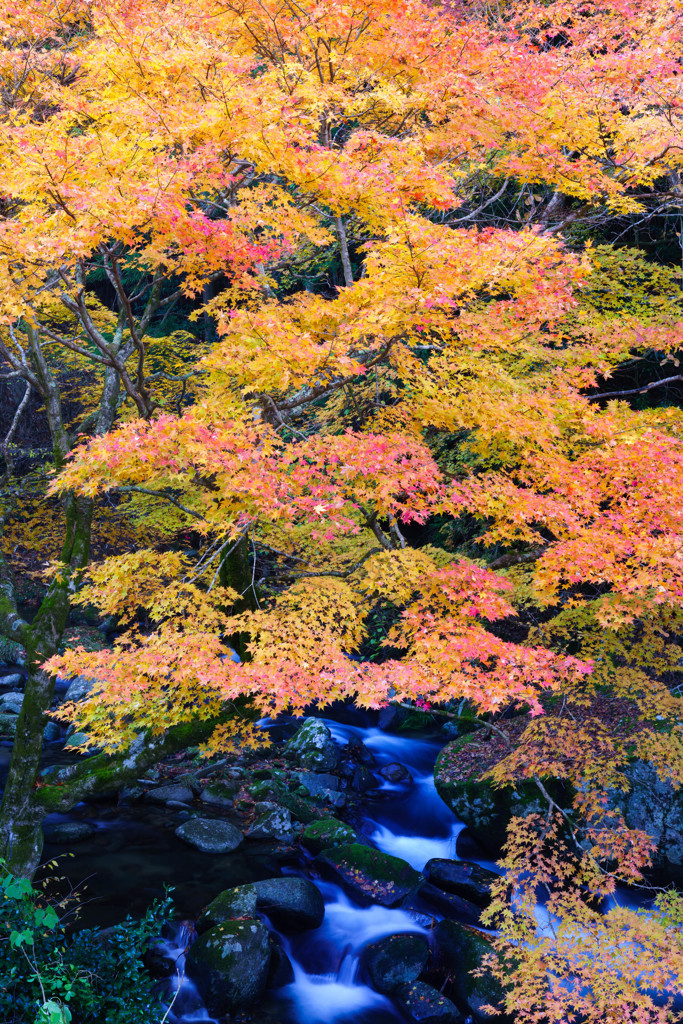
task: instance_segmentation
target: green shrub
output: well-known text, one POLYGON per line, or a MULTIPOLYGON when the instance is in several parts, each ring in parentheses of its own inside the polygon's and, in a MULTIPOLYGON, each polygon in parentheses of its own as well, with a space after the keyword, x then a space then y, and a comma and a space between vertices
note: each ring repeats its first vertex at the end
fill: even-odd
POLYGON ((103 933, 93 930, 82 930, 69 937, 56 909, 29 881, 13 877, 0 861, 0 1024, 117 1024, 155 1024, 164 1016, 160 1000, 153 990, 154 983, 143 965, 143 955, 160 935, 163 924, 173 914, 170 896, 155 902, 140 921, 130 918, 103 933))

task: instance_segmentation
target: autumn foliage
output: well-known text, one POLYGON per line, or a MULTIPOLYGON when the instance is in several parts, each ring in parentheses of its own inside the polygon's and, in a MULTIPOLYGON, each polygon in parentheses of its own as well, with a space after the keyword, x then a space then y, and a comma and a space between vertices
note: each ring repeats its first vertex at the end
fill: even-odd
POLYGON ((628 785, 623 770, 635 756, 649 761, 675 786, 683 782, 682 703, 671 680, 679 672, 683 590, 683 416, 676 406, 605 400, 616 367, 653 351, 671 368, 682 341, 680 277, 636 252, 590 240, 590 226, 648 215, 654 202, 680 204, 683 7, 675 2, 425 3, 420 0, 273 0, 29 0, 0 4, 2 119, 0 251, 0 336, 5 362, 30 383, 42 357, 86 374, 88 402, 116 375, 118 391, 114 429, 86 426, 51 489, 123 508, 147 531, 148 543, 91 564, 75 600, 116 616, 124 630, 112 651, 73 650, 48 661, 50 670, 94 676, 99 691, 71 713, 95 744, 114 751, 139 735, 202 716, 218 721, 207 751, 261 741, 254 720, 346 698, 375 709, 392 700, 453 712, 463 701, 496 730, 513 714, 530 717, 491 775, 499 785, 535 780, 547 798, 547 814, 516 821, 506 852, 507 875, 493 907, 510 1009, 518 1021, 662 1022, 673 1018, 665 1000, 683 987, 680 904, 669 894, 646 916, 618 904, 617 885, 641 881, 653 851, 648 837, 627 828, 609 795, 628 785), (177 352, 180 336, 164 333, 164 316, 180 302, 216 331, 177 352), (596 709, 596 699, 628 702, 636 727, 624 737, 596 709), (392 610, 384 644, 372 648, 370 614, 378 605, 392 610), (316 265, 335 258, 338 288, 319 287, 316 265), (116 300, 108 306, 91 284, 102 271, 116 300), (566 783, 562 807, 545 789, 550 777, 566 783), (545 928, 538 925, 538 886, 546 888, 545 928), (242 664, 229 657, 237 638, 247 639, 242 664))

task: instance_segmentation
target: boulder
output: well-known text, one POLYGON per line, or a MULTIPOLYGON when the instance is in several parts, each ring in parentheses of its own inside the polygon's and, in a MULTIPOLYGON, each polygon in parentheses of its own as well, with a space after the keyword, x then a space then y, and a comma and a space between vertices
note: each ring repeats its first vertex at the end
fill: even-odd
POLYGON ((285 754, 294 760, 301 768, 322 771, 329 771, 335 768, 339 759, 339 749, 332 739, 330 731, 325 723, 315 718, 308 718, 301 727, 285 746, 285 754))
POLYGON ((6 686, 15 687, 23 684, 23 676, 19 673, 13 673, 11 674, 0 677, 0 686, 6 686))
POLYGON ((208 805, 219 807, 231 807, 240 789, 240 783, 236 780, 231 780, 224 782, 216 782, 208 785, 202 791, 199 796, 200 801, 208 805))
MULTIPOLYGON (((289 810, 292 816, 297 820, 307 823, 320 819, 323 815, 322 810, 316 806, 307 798, 309 791, 304 787, 297 787, 297 791, 293 792, 284 783, 271 779, 257 782, 249 787, 249 793, 255 800, 270 802, 274 805, 283 807, 289 810)), ((325 790, 333 797, 340 794, 335 794, 330 790, 325 790)), ((315 775, 315 773, 301 773, 304 774, 315 775)))
POLYGON ((269 970, 267 980, 267 988, 272 989, 281 988, 294 982, 295 978, 293 967, 290 959, 283 947, 277 940, 277 936, 270 934, 271 950, 271 957, 269 970))
POLYGON ((429 946, 425 937, 418 934, 396 934, 381 939, 366 946, 361 955, 362 968, 372 987, 380 993, 389 994, 401 986, 416 980, 425 968, 429 957, 429 946))
POLYGON ((378 774, 383 778, 393 784, 411 784, 413 781, 413 777, 406 767, 396 762, 392 762, 379 769, 378 774))
POLYGON ((499 876, 473 862, 437 858, 433 858, 425 865, 424 872, 429 883, 445 891, 462 897, 483 908, 489 905, 490 899, 490 889, 492 884, 497 881, 499 876))
POLYGON ((165 804, 171 801, 186 804, 192 802, 194 795, 192 791, 188 786, 171 784, 158 787, 147 792, 145 799, 151 802, 165 804))
POLYGON ((287 808, 283 808, 273 804, 266 806, 262 804, 256 806, 260 812, 251 827, 246 834, 249 839, 274 839, 280 841, 288 841, 293 839, 296 833, 292 820, 291 813, 287 808))
POLYGON ((462 1024, 463 1018, 456 1006, 450 1000, 435 989, 419 980, 400 986, 393 994, 395 1000, 409 1021, 415 1024, 462 1024))
POLYGON ((44 729, 43 738, 46 743, 50 743, 55 742, 61 738, 62 731, 58 723, 49 720, 44 729))
POLYGON ((255 919, 243 919, 222 923, 204 932, 191 947, 187 959, 186 972, 194 982, 210 1014, 222 1017, 251 1005, 261 996, 266 987, 271 955, 268 931, 263 923, 255 919))
POLYGON ((339 779, 334 775, 325 772, 303 771, 294 773, 299 782, 308 792, 311 797, 326 799, 330 794, 339 790, 339 779))
POLYGON ((351 781, 351 787, 354 792, 363 793, 379 788, 380 784, 372 771, 364 765, 360 765, 356 769, 351 781))
POLYGON ((320 927, 324 917, 324 901, 319 889, 309 879, 293 876, 283 876, 253 883, 258 908, 270 918, 276 927, 285 930, 304 930, 320 927))
POLYGON ((205 909, 197 921, 197 930, 201 931, 240 917, 254 917, 258 909, 266 914, 278 928, 285 930, 303 930, 319 927, 324 917, 324 902, 320 892, 311 880, 294 876, 282 876, 234 887, 219 894, 205 909))
POLYGON ((503 990, 497 981, 488 974, 478 977, 477 972, 486 956, 493 952, 489 940, 480 932, 451 920, 439 921, 434 930, 434 938, 437 962, 451 978, 454 998, 478 1020, 493 1022, 505 1019, 499 1015, 492 1017, 485 1013, 483 1007, 487 1005, 498 1006, 503 999, 503 990))
POLYGON ((312 822, 304 829, 301 840, 303 845, 313 853, 318 853, 336 847, 360 842, 359 836, 351 826, 334 818, 312 822))
POLYGON ((83 821, 65 821, 67 822, 47 823, 43 824, 43 833, 46 842, 58 844, 68 844, 80 842, 89 838, 95 833, 95 829, 91 823, 83 821))
POLYGON ((355 843, 326 851, 317 856, 314 863, 321 871, 335 875, 350 895, 361 905, 376 903, 389 907, 397 906, 424 882, 424 876, 415 870, 405 861, 370 847, 355 843))
POLYGON ((95 680, 82 676, 76 676, 70 681, 65 693, 65 701, 80 701, 90 696, 93 689, 97 684, 95 680))
POLYGON ((256 892, 252 884, 246 884, 223 891, 206 907, 196 922, 196 930, 200 933, 221 924, 231 921, 236 918, 252 918, 256 917, 257 901, 256 892))
POLYGON ((18 716, 14 714, 4 714, 0 713, 0 737, 13 738, 16 732, 18 716))
POLYGON ((481 914, 480 907, 457 894, 446 892, 427 882, 419 891, 420 897, 445 916, 474 925, 479 923, 481 914))
POLYGON ((228 822, 201 818, 192 818, 179 826, 175 831, 176 836, 202 852, 216 854, 232 852, 242 843, 243 836, 240 830, 228 822))
POLYGON ((653 765, 636 759, 627 769, 625 773, 631 785, 630 792, 614 794, 612 804, 622 809, 628 826, 648 833, 657 843, 655 866, 660 868, 673 867, 679 868, 683 866, 683 788, 675 789, 671 782, 660 780, 653 765))
MULTIPOLYGON (((507 827, 513 816, 523 817, 531 813, 543 813, 547 808, 534 782, 496 788, 491 782, 479 778, 480 771, 472 770, 471 760, 467 758, 466 746, 477 741, 480 731, 455 740, 445 746, 438 755, 434 771, 434 779, 438 794, 455 815, 466 825, 479 845, 490 854, 497 857, 505 840, 507 827)), ((553 793, 562 804, 563 797, 553 789, 553 793)))
POLYGON ((0 714, 9 713, 18 715, 21 710, 24 699, 24 694, 16 691, 11 691, 0 695, 0 714))

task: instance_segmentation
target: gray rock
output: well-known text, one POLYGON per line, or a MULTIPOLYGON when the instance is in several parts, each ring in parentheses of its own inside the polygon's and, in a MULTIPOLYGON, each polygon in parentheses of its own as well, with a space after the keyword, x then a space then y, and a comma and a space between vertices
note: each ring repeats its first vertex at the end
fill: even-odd
POLYGON ((462 1024, 463 1018, 459 1010, 450 1000, 435 989, 422 982, 417 981, 400 986, 394 993, 394 998, 403 1011, 409 1021, 415 1024, 462 1024))
MULTIPOLYGON (((86 747, 90 738, 87 733, 81 732, 74 732, 65 740, 65 748, 77 748, 86 747)), ((93 753, 96 748, 92 748, 87 752, 93 753)))
POLYGON ((366 946, 362 952, 361 961, 362 967, 374 990, 384 994, 390 994, 400 986, 416 980, 425 968, 429 957, 429 944, 424 936, 417 934, 396 934, 381 939, 366 946))
POLYGON ((339 759, 339 749, 332 739, 330 731, 323 721, 315 718, 308 718, 297 732, 288 742, 285 747, 285 754, 295 760, 302 768, 321 771, 329 771, 335 768, 339 759))
POLYGON ((44 837, 46 842, 58 844, 75 843, 83 841, 87 839, 94 834, 95 829, 90 823, 83 821, 69 821, 71 822, 47 823, 43 826, 44 837))
POLYGON ((396 762, 394 762, 384 766, 378 770, 378 774, 383 778, 391 783, 396 784, 401 783, 410 785, 413 781, 413 777, 406 767, 396 762))
POLYGON ((251 1005, 262 995, 267 982, 271 953, 268 931, 263 923, 255 919, 226 922, 211 928, 202 934, 192 946, 187 959, 187 973, 195 983, 211 1015, 221 1017, 251 1005))
POLYGON ((324 917, 324 903, 322 895, 313 882, 305 878, 290 876, 283 876, 253 883, 257 902, 257 908, 265 913, 272 920, 276 927, 286 930, 304 930, 319 927, 324 917))
POLYGON ((96 681, 83 676, 76 676, 70 682, 65 694, 65 701, 79 701, 84 699, 90 695, 93 689, 97 685, 96 681))
POLYGON ((323 871, 334 874, 353 898, 362 905, 377 903, 389 907, 397 906, 408 896, 414 893, 424 881, 424 876, 414 870, 406 861, 361 844, 351 844, 326 851, 317 857, 314 863, 323 871))
POLYGON ((0 695, 0 714, 6 713, 19 714, 23 704, 24 698, 24 694, 16 691, 11 691, 0 695))
POLYGON ((241 831, 231 824, 224 821, 199 818, 194 818, 183 823, 175 830, 175 834, 184 841, 202 852, 217 854, 231 852, 241 844, 243 837, 241 831))
POLYGON ((681 867, 683 863, 683 787, 676 790, 670 782, 661 781, 654 767, 648 763, 638 760, 628 767, 625 772, 631 784, 631 791, 614 795, 613 804, 622 808, 628 827, 647 832, 657 843, 655 861, 658 866, 672 866, 681 867))
POLYGON ((294 773, 300 784, 303 785, 311 796, 325 798, 331 793, 339 790, 339 779, 334 775, 327 773, 308 771, 300 771, 294 773))
POLYGON ((292 876, 283 876, 238 886, 220 893, 204 910, 197 922, 197 930, 201 932, 206 929, 232 920, 239 917, 254 917, 257 910, 264 911, 276 926, 286 930, 304 930, 317 927, 322 923, 324 915, 324 901, 318 888, 308 879, 292 876))
MULTIPOLYGON (((279 807, 271 804, 259 814, 252 826, 246 834, 249 839, 275 839, 281 841, 290 840, 295 836, 296 831, 292 822, 291 813, 288 809, 279 807)), ((265 807, 261 803, 256 809, 265 807)))
POLYGON ((11 738, 15 736, 18 716, 13 714, 0 714, 0 736, 3 737, 11 738))
POLYGON ((45 727, 43 735, 44 741, 48 743, 55 742, 61 738, 62 731, 60 727, 56 722, 48 721, 45 727))
POLYGON ((191 789, 186 786, 170 784, 170 785, 161 786, 147 792, 145 799, 156 803, 165 804, 170 801, 174 801, 186 804, 192 802, 194 795, 191 789))
POLYGON ((137 784, 130 784, 122 788, 120 792, 120 797, 121 801, 131 802, 135 802, 144 798, 145 794, 143 787, 137 784))
POLYGON ((22 685, 23 681, 23 676, 19 673, 12 673, 12 674, 0 677, 0 686, 8 686, 14 687, 22 685))

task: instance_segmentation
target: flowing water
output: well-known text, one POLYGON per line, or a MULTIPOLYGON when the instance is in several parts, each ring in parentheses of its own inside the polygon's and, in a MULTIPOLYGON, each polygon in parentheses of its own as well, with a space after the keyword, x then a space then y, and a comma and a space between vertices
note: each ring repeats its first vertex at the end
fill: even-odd
MULTIPOLYGON (((269 994, 259 1010, 259 1020, 290 1024, 393 1024, 402 1019, 389 1000, 364 984, 359 972, 360 958, 364 945, 395 933, 427 933, 434 912, 417 901, 410 909, 390 909, 377 905, 361 907, 354 903, 338 885, 313 877, 325 900, 325 918, 320 928, 295 936, 281 936, 281 941, 293 964, 294 982, 269 994)), ((390 735, 376 728, 363 728, 325 720, 338 743, 361 742, 374 754, 377 768, 396 761, 411 772, 413 784, 384 783, 364 796, 363 831, 379 849, 404 859, 419 871, 433 857, 455 858, 457 837, 463 828, 436 793, 432 768, 443 741, 390 735)), ((190 980, 182 978, 187 936, 182 927, 164 949, 177 963, 177 976, 169 984, 169 997, 176 996, 167 1020, 175 1024, 210 1020, 190 980)))

